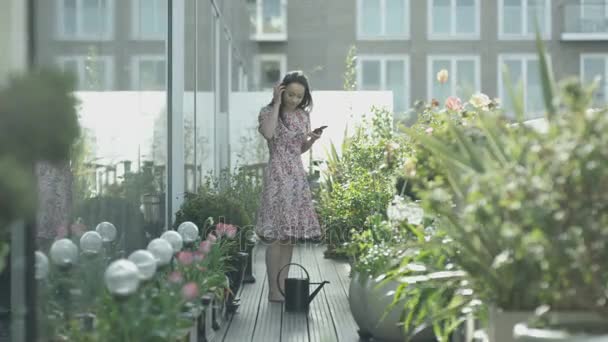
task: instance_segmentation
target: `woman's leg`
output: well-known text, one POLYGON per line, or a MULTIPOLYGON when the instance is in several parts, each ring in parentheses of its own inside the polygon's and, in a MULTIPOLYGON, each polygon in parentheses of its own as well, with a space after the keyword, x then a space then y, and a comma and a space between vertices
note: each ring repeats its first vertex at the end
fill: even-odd
MULTIPOLYGON (((294 245, 291 241, 287 240, 288 241, 282 241, 279 246, 280 248, 280 267, 279 269, 288 264, 291 263, 294 245)), ((281 288, 285 291, 284 285, 285 283, 285 279, 288 277, 290 266, 288 266, 279 274, 279 280, 281 288)))
POLYGON ((280 267, 280 262, 281 250, 279 241, 273 241, 267 246, 266 251, 265 257, 267 272, 268 286, 269 290, 268 295, 268 299, 271 301, 282 301, 283 298, 279 291, 277 287, 277 275, 279 271, 280 267))

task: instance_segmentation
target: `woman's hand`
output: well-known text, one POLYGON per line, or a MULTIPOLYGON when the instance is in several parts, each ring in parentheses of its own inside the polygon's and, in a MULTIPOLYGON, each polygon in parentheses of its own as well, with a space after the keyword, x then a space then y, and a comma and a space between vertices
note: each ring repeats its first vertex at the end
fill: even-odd
POLYGON ((285 86, 281 84, 278 84, 274 87, 273 92, 273 103, 276 105, 280 105, 282 101, 282 95, 285 90, 285 86))
POLYGON ((322 131, 319 133, 315 133, 315 131, 311 131, 308 135, 311 139, 313 142, 321 138, 322 132, 322 131))

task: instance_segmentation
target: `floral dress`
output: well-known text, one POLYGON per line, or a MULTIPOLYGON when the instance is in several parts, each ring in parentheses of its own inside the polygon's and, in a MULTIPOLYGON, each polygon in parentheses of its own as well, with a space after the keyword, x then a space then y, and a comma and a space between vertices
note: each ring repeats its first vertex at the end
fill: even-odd
MULTIPOLYGON (((309 113, 301 109, 297 109, 296 111, 287 115, 285 122, 279 119, 273 137, 267 140, 269 151, 269 161, 264 171, 263 182, 263 190, 256 220, 256 232, 261 238, 269 240, 295 238, 303 239, 318 238, 321 234, 320 226, 313 206, 311 192, 301 157, 303 145, 307 139, 307 134, 310 130, 310 120, 309 113)), ((262 109, 258 117, 261 131, 261 124, 272 115, 272 107, 268 106, 262 109)))

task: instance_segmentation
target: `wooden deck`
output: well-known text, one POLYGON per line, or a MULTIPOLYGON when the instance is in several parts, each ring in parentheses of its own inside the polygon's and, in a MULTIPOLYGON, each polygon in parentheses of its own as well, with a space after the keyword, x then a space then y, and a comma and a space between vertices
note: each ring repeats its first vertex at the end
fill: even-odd
MULTIPOLYGON (((253 271, 257 281, 253 284, 245 284, 240 291, 241 305, 236 313, 224 323, 221 330, 217 332, 213 342, 234 342, 249 341, 272 342, 276 341, 291 342, 329 342, 342 341, 353 342, 360 341, 357 332, 357 326, 351 314, 348 302, 348 291, 349 281, 348 274, 350 267, 347 263, 323 258, 323 253, 325 246, 309 244, 299 244, 295 247, 292 262, 298 263, 304 266, 310 274, 311 282, 330 281, 317 295, 311 303, 309 314, 284 312, 282 303, 270 303, 267 299, 267 283, 264 257, 265 253, 265 247, 262 243, 255 247, 253 271)), ((298 267, 291 267, 289 277, 302 276, 298 267)), ((311 285, 311 293, 315 286, 311 285)))

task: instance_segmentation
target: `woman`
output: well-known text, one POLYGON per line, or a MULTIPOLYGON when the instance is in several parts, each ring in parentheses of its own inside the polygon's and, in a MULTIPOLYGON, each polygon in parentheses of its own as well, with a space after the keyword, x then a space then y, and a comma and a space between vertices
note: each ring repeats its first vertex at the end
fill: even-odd
MULTIPOLYGON (((312 98, 307 78, 302 72, 296 71, 287 74, 279 85, 275 86, 272 101, 259 112, 259 131, 267 141, 270 153, 269 161, 264 171, 264 186, 257 215, 256 232, 264 241, 271 242, 266 251, 266 263, 269 286, 268 301, 281 303, 284 299, 277 286, 277 274, 284 265, 290 263, 295 239, 319 238, 321 231, 313 205, 311 193, 300 155, 308 150, 321 136, 322 130, 310 131, 310 111, 312 107, 312 98)), ((290 269, 286 267, 281 273, 279 281, 282 287, 290 269)))

